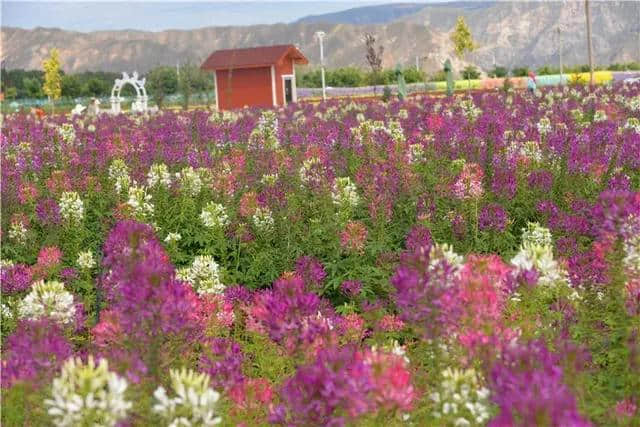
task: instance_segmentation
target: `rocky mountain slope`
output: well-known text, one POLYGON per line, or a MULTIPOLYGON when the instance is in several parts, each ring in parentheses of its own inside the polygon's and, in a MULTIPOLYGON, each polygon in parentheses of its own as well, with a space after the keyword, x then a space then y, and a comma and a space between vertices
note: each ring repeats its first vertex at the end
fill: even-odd
MULTIPOLYGON (((6 68, 38 68, 52 47, 60 49, 65 71, 98 70, 114 71, 133 70, 144 72, 158 65, 173 65, 186 62, 199 63, 214 49, 285 43, 295 43, 308 57, 313 67, 319 61, 319 48, 313 36, 316 30, 326 31, 325 53, 328 66, 366 65, 362 36, 367 32, 375 34, 385 47, 384 65, 391 68, 396 64, 413 65, 417 55, 425 71, 438 70, 445 58, 453 56, 449 35, 457 16, 464 15, 480 47, 467 60, 487 70, 494 64, 506 66, 556 64, 558 60, 558 25, 562 30, 563 51, 566 64, 586 63, 585 19, 582 1, 554 2, 520 2, 459 2, 418 7, 405 14, 397 4, 384 6, 361 8, 359 21, 358 9, 332 14, 304 18, 295 23, 241 27, 211 27, 185 31, 171 30, 158 32, 126 31, 101 31, 85 33, 46 28, 28 30, 6 27, 2 28, 2 66, 6 68)), ((603 64, 640 60, 640 1, 596 1, 592 3, 593 41, 596 62, 603 64)), ((464 65, 456 60, 454 66, 464 65)))

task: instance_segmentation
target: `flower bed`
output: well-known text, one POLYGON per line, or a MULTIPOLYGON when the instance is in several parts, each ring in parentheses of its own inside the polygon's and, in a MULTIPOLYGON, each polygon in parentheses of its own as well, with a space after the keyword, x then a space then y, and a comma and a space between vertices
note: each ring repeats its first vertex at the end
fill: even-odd
POLYGON ((413 97, 408 102, 348 101, 293 105, 276 111, 162 113, 154 116, 44 117, 5 115, 2 131, 2 425, 10 425, 369 425, 634 425, 640 418, 640 110, 640 84, 541 90, 540 94, 488 92, 450 98, 413 97))

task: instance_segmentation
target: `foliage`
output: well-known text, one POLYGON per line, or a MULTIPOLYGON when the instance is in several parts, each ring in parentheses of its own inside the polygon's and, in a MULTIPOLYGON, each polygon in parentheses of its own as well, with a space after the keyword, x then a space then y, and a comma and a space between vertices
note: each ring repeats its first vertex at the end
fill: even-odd
POLYGON ((53 104, 61 95, 61 68, 58 50, 54 48, 47 59, 43 61, 42 68, 43 66, 44 76, 43 91, 52 103, 52 110, 53 108, 53 104))
POLYGON ((529 72, 529 68, 527 67, 516 67, 511 70, 511 75, 514 77, 525 77, 527 76, 529 72))
POLYGON ((466 80, 471 79, 476 79, 480 77, 480 73, 476 67, 472 65, 467 65, 462 71, 462 78, 466 80))
POLYGON ((453 43, 455 53, 459 58, 463 58, 466 53, 474 51, 476 47, 476 43, 474 41, 470 30, 465 21, 464 17, 460 16, 457 19, 456 24, 450 38, 453 43))
POLYGON ((376 50, 376 37, 369 33, 364 34, 364 40, 366 51, 366 59, 373 73, 380 73, 382 70, 382 58, 384 51, 384 46, 380 44, 376 50))
POLYGON ((172 67, 159 67, 152 70, 147 77, 147 84, 148 92, 151 93, 159 108, 162 108, 165 97, 176 92, 178 87, 178 79, 176 70, 172 67))
POLYGON ((508 73, 508 71, 506 67, 500 66, 495 66, 492 70, 488 72, 488 76, 492 78, 500 78, 507 77, 508 73))

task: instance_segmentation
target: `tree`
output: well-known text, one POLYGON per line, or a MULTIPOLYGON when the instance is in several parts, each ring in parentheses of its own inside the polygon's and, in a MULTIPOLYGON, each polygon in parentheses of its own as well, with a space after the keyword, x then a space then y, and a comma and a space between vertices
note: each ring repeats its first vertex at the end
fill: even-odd
POLYGON ((24 77, 22 80, 23 95, 29 98, 39 98, 43 95, 42 88, 42 84, 40 80, 36 77, 24 77))
POLYGON ((517 67, 512 69, 512 75, 515 77, 525 77, 528 75, 529 71, 528 67, 517 67))
POLYGON ((43 61, 44 78, 43 91, 48 97, 51 104, 52 113, 54 110, 54 102, 61 97, 61 92, 62 80, 60 63, 58 50, 55 47, 51 52, 49 58, 43 61))
POLYGON ((489 77, 494 78, 502 78, 507 76, 508 72, 508 71, 505 67, 499 66, 495 66, 488 74, 489 77))
POLYGON ((147 77, 149 92, 153 97, 159 109, 162 108, 166 96, 175 93, 178 88, 178 76, 175 68, 171 67, 157 67, 150 72, 147 77))
MULTIPOLYGON (((473 52, 476 48, 476 45, 472 37, 471 32, 464 19, 465 18, 459 15, 453 32, 451 35, 451 40, 454 45, 454 51, 457 57, 463 59, 467 53, 473 52)), ((468 79, 469 91, 470 89, 470 80, 468 79)))
POLYGON ((88 79, 82 88, 82 92, 84 96, 98 97, 108 92, 109 89, 106 82, 96 77, 91 77, 93 78, 88 79))
POLYGON ((475 66, 472 65, 468 65, 468 66, 464 68, 462 72, 462 76, 463 78, 468 80, 472 79, 476 79, 480 77, 480 73, 475 66))
POLYGON ((380 76, 379 76, 382 69, 382 56, 384 52, 384 47, 381 45, 376 48, 376 37, 369 33, 365 33, 364 40, 366 51, 366 59, 372 71, 371 83, 375 85, 379 84, 380 76))
POLYGON ((69 98, 76 98, 81 96, 82 88, 78 75, 63 75, 61 82, 61 87, 62 95, 69 98))
POLYGON ((16 99, 17 95, 17 90, 16 88, 12 86, 13 87, 7 87, 5 93, 4 91, 6 99, 12 99, 10 100, 16 99))
POLYGON ((183 109, 186 110, 188 109, 190 99, 198 82, 200 72, 199 68, 190 63, 186 63, 180 67, 180 73, 178 79, 178 89, 182 96, 183 105, 183 109))

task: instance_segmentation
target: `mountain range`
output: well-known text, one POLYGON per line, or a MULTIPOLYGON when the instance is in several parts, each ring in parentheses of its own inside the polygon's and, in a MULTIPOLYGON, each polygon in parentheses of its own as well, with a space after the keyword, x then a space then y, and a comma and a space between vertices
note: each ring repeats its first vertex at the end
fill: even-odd
MULTIPOLYGON (((476 1, 420 4, 412 3, 396 3, 355 8, 335 13, 308 16, 287 24, 209 27, 190 30, 170 30, 155 32, 133 30, 77 32, 53 28, 26 29, 2 27, 2 68, 40 69, 42 61, 54 47, 59 49, 65 72, 74 72, 88 70, 145 72, 158 65, 199 64, 215 49, 289 43, 296 44, 309 59, 311 67, 318 66, 320 49, 313 33, 322 29, 326 34, 324 49, 327 67, 352 66, 367 67, 363 38, 365 33, 372 33, 384 47, 383 63, 385 67, 414 65, 417 59, 421 68, 428 72, 439 69, 446 58, 452 58, 456 68, 471 62, 486 71, 496 65, 511 67, 526 65, 533 67, 558 63, 561 44, 565 64, 582 64, 587 62, 584 3, 580 1, 476 1), (479 47, 463 60, 454 58, 450 35, 458 16, 464 16, 479 47)), ((640 1, 596 1, 591 3, 594 55, 596 63, 603 64, 640 61, 640 1)))

